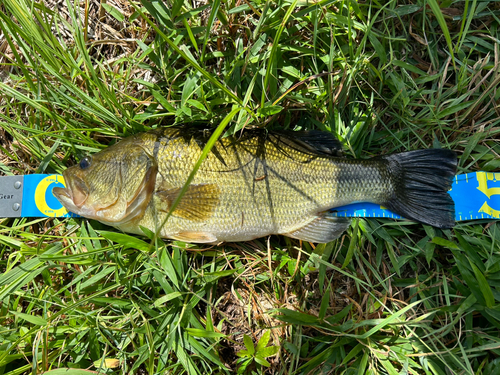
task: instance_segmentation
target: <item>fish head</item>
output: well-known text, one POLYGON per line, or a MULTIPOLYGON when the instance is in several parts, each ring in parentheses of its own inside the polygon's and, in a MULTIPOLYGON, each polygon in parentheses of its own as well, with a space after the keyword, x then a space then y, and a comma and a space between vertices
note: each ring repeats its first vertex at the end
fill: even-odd
POLYGON ((64 170, 63 175, 66 184, 66 188, 53 188, 53 194, 68 211, 90 219, 94 219, 110 225, 118 225, 143 216, 154 189, 157 169, 157 165, 154 159, 135 138, 127 139, 91 156, 85 157, 76 165, 64 170))

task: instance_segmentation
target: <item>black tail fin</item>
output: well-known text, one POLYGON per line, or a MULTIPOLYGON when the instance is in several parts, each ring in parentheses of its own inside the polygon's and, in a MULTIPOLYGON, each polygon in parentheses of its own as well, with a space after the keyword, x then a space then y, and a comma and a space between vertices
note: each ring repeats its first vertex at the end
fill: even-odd
POLYGON ((394 194, 384 206, 408 219, 414 220, 440 228, 450 228, 454 226, 455 220, 455 209, 453 200, 448 193, 457 168, 457 156, 454 151, 443 149, 427 149, 395 154, 381 157, 387 161, 393 178, 394 188, 394 194))

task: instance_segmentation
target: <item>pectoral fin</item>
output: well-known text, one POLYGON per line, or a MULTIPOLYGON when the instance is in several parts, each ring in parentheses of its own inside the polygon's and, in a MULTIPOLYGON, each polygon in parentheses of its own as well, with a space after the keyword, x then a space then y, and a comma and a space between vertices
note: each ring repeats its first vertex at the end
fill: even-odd
POLYGON ((336 239, 350 226, 350 219, 325 215, 326 216, 320 216, 305 226, 295 231, 284 234, 284 235, 309 242, 320 243, 326 243, 336 239))
MULTIPOLYGON (((209 218, 212 214, 219 202, 219 198, 220 190, 216 184, 201 184, 199 185, 190 185, 188 189, 175 209, 173 215, 194 221, 203 221, 209 218)), ((161 211, 168 212, 181 191, 181 188, 173 188, 175 189, 161 190, 157 190, 155 193, 161 202, 159 209, 161 211)))

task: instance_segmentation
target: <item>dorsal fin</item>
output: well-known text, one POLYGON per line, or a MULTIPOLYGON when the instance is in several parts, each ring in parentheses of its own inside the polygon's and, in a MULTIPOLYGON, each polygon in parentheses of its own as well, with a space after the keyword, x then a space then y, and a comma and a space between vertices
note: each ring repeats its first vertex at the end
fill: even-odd
POLYGON ((331 133, 317 130, 311 130, 307 131, 272 131, 268 134, 275 136, 278 140, 283 142, 290 146, 305 152, 329 156, 340 156, 342 152, 343 147, 340 141, 334 137, 331 133))

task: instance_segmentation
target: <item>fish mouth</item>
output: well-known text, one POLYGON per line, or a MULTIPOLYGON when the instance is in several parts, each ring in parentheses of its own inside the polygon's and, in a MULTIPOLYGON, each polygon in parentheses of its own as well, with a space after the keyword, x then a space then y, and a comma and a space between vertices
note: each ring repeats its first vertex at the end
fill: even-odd
POLYGON ((72 197, 71 193, 69 189, 59 187, 55 187, 52 191, 53 195, 64 205, 64 203, 62 202, 71 201, 72 203, 72 197))
POLYGON ((65 208, 74 213, 78 214, 82 211, 82 207, 85 203, 88 197, 88 189, 85 183, 82 179, 74 175, 70 175, 67 173, 68 169, 63 172, 63 176, 66 183, 66 188, 54 187, 52 191, 53 194, 65 208))

